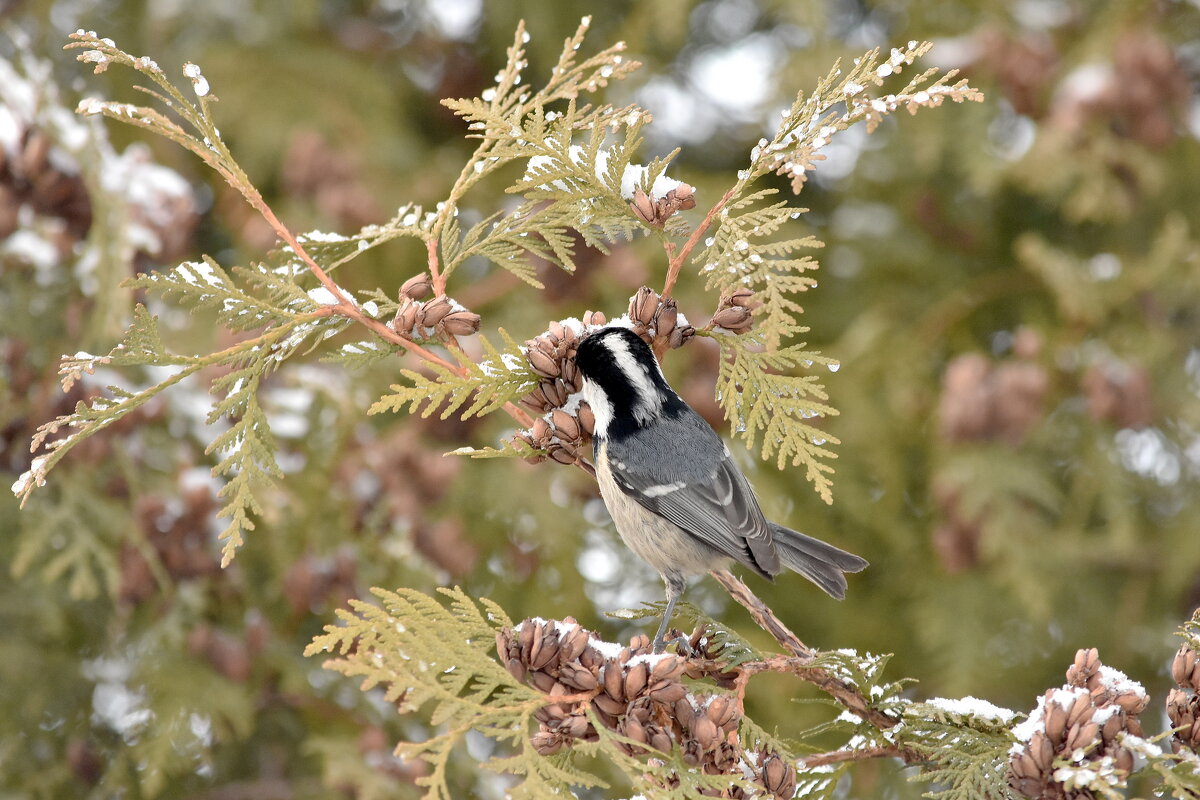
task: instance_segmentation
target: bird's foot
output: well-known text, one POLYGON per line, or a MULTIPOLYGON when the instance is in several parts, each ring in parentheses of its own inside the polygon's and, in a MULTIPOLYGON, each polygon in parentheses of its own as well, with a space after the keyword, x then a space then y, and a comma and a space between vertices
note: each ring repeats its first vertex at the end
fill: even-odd
POLYGON ((670 636, 661 635, 655 638, 653 645, 653 654, 660 654, 664 652, 667 646, 675 644, 677 654, 685 658, 691 658, 696 654, 691 647, 689 638, 680 631, 674 629, 669 632, 670 636))

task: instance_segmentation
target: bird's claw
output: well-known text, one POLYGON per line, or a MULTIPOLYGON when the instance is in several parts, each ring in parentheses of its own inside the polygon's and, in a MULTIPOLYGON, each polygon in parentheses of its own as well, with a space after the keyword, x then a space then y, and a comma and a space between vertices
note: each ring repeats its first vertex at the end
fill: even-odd
POLYGON ((690 658, 694 656, 695 652, 690 645, 689 637, 676 630, 670 631, 675 635, 668 638, 661 636, 656 637, 652 645, 654 654, 662 654, 668 645, 675 644, 677 647, 677 653, 684 658, 690 658))

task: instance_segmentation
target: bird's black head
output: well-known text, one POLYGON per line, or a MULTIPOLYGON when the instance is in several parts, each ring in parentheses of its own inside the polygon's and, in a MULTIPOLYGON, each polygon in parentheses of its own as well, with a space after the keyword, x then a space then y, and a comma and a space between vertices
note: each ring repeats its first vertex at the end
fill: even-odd
POLYGON ((681 401, 667 384, 652 350, 640 337, 627 328, 614 326, 601 329, 584 338, 578 345, 575 362, 584 379, 584 397, 592 408, 596 420, 595 434, 599 439, 609 435, 617 435, 650 422, 681 401))

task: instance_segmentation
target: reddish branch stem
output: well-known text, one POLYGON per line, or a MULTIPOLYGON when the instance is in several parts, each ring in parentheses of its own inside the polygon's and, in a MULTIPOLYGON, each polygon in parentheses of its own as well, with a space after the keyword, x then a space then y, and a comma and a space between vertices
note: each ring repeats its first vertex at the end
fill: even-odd
POLYGON ((757 623, 794 656, 777 656, 758 662, 745 663, 739 668, 749 673, 770 671, 794 674, 816 686, 834 698, 850 711, 879 729, 888 729, 898 724, 899 720, 875 709, 857 687, 837 677, 824 668, 813 665, 813 652, 742 582, 726 570, 714 570, 709 573, 722 585, 737 602, 747 609, 757 623))
POLYGON ((664 299, 670 297, 683 264, 709 228, 716 217, 734 195, 737 187, 733 186, 724 195, 708 212, 700 224, 692 233, 677 254, 673 252, 674 248, 673 243, 667 248, 669 261, 667 275, 661 295, 664 299))
MULTIPOLYGON (((418 344, 404 337, 383 323, 368 316, 348 298, 332 279, 307 253, 293 234, 277 217, 258 192, 252 189, 244 193, 249 203, 259 212, 272 228, 278 237, 290 247, 319 281, 337 300, 328 313, 339 313, 365 326, 386 341, 399 346, 429 362, 440 366, 458 375, 466 375, 466 368, 450 362, 418 344)), ((438 272, 436 246, 431 239, 428 243, 429 261, 432 278, 438 294, 444 294, 444 277, 438 272)), ((504 405, 504 409, 518 424, 527 427, 533 424, 532 418, 522 409, 510 402, 504 405)), ((581 465, 584 471, 591 473, 587 465, 581 465)))
POLYGON ((812 651, 789 629, 774 614, 747 586, 727 570, 714 570, 709 573, 718 581, 737 602, 747 609, 758 624, 769 633, 787 650, 798 658, 811 659, 812 651))
POLYGON ((439 267, 440 264, 437 249, 437 243, 432 235, 426 241, 427 257, 427 261, 429 268, 435 296, 445 296, 445 276, 441 274, 439 267))

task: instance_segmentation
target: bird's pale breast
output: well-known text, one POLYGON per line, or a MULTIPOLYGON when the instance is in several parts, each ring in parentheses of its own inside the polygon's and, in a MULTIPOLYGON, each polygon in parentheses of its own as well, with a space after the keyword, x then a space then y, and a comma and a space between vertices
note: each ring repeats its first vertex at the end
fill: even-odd
POLYGON ((596 478, 605 504, 624 543, 640 557, 662 575, 687 576, 701 574, 725 563, 728 559, 722 554, 685 532, 669 521, 648 511, 620 488, 614 479, 608 465, 607 444, 601 443, 596 461, 596 478))

